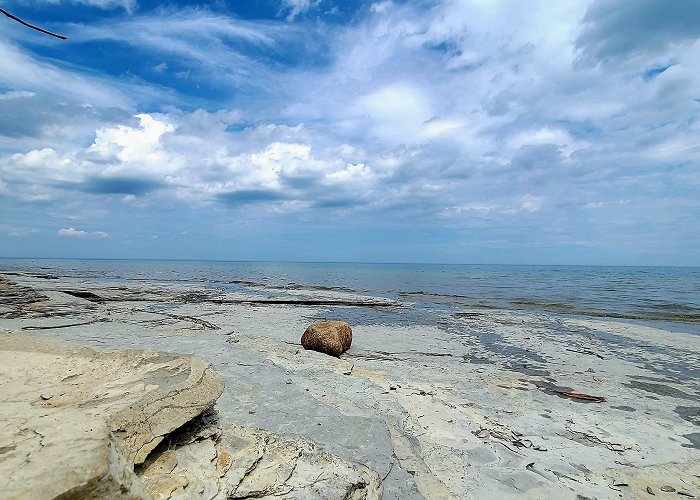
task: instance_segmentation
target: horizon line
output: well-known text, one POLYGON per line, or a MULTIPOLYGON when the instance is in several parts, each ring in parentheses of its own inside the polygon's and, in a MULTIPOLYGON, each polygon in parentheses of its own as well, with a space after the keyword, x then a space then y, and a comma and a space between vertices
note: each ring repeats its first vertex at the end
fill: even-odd
POLYGON ((692 269, 700 268, 700 265, 639 264, 574 264, 552 263, 546 264, 528 263, 483 263, 473 262, 469 263, 461 262, 417 262, 359 261, 345 261, 341 260, 315 261, 277 260, 233 259, 232 260, 220 259, 164 258, 146 258, 124 257, 119 258, 103 257, 16 257, 0 256, 0 260, 63 260, 86 261, 149 261, 172 262, 215 262, 238 263, 275 263, 298 264, 348 264, 371 265, 403 265, 450 266, 508 266, 531 267, 602 267, 635 268, 688 268, 692 269))

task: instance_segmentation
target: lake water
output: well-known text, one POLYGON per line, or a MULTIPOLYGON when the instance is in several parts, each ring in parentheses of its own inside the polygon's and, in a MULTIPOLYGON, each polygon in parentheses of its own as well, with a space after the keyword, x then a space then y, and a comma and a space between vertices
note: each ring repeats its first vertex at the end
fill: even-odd
POLYGON ((700 268, 568 266, 386 264, 180 261, 123 260, 0 259, 0 269, 6 271, 27 271, 94 280, 146 280, 202 283, 226 289, 269 294, 280 288, 301 288, 334 289, 391 298, 416 304, 417 310, 440 309, 458 310, 465 307, 503 308, 602 318, 614 318, 671 325, 672 329, 700 333, 700 268))

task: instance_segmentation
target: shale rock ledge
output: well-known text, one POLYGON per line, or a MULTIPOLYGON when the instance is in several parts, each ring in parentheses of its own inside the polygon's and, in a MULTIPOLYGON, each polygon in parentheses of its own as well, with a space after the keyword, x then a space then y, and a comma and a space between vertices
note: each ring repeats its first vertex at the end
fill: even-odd
POLYGON ((151 498, 150 494, 133 470, 134 464, 142 463, 153 449, 170 433, 211 407, 222 393, 225 386, 219 374, 201 358, 134 350, 115 352, 101 352, 42 337, 0 333, 0 477, 0 488, 3 498, 151 498))

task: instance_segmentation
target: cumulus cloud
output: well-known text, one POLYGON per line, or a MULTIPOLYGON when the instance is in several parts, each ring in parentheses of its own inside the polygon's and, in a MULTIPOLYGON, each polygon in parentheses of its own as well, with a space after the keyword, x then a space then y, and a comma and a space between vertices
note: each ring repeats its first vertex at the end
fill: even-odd
POLYGON ((61 154, 51 147, 13 154, 0 161, 0 174, 15 184, 15 195, 27 199, 41 187, 45 199, 60 199, 64 193, 78 191, 93 195, 121 194, 129 196, 128 201, 160 191, 163 195, 180 197, 184 202, 199 205, 217 201, 229 205, 238 205, 258 202, 295 201, 297 207, 308 207, 323 203, 330 206, 347 204, 336 201, 354 196, 361 200, 374 188, 378 177, 370 166, 352 161, 355 157, 353 149, 345 150, 346 156, 335 149, 321 148, 316 152, 310 144, 294 141, 310 139, 304 126, 291 127, 266 125, 241 132, 227 131, 229 124, 238 120, 236 112, 210 113, 199 110, 189 114, 137 115, 135 124, 101 128, 95 131, 95 138, 90 146, 61 154), (245 140, 245 149, 237 143, 245 140))
POLYGON ((88 232, 83 230, 79 230, 73 227, 59 229, 57 233, 60 236, 74 238, 104 238, 108 237, 108 233, 102 231, 88 232))

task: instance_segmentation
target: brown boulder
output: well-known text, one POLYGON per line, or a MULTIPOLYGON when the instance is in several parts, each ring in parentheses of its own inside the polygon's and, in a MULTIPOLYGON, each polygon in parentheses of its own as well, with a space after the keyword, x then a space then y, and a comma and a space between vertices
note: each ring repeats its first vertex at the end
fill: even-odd
POLYGON ((341 321, 319 321, 308 327, 302 336, 301 341, 302 346, 306 349, 313 350, 337 357, 350 348, 352 340, 352 330, 348 323, 341 321))

